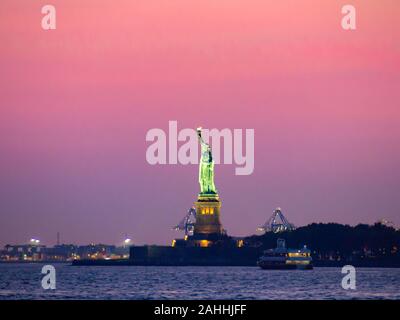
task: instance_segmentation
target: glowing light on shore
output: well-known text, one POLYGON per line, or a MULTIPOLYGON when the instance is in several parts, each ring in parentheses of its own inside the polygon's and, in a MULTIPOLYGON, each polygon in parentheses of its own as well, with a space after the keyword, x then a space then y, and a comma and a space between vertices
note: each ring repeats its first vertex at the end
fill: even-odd
POLYGON ((131 245, 132 243, 132 239, 127 237, 126 237, 124 241, 123 242, 123 246, 126 247, 131 245))

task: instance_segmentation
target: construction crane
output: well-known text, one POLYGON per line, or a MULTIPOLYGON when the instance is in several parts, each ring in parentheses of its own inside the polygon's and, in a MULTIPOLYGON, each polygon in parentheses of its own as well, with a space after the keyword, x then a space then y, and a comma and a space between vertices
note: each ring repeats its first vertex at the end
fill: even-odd
POLYGON ((190 236, 193 235, 195 222, 196 222, 196 211, 194 207, 191 207, 188 211, 184 218, 179 222, 179 224, 174 227, 173 226, 173 230, 180 231, 184 231, 186 236, 190 236))
POLYGON ((272 215, 266 222, 263 226, 257 228, 257 231, 264 232, 264 233, 269 232, 280 233, 278 232, 290 231, 295 230, 295 226, 288 221, 283 214, 280 207, 279 209, 279 207, 274 210, 272 215))

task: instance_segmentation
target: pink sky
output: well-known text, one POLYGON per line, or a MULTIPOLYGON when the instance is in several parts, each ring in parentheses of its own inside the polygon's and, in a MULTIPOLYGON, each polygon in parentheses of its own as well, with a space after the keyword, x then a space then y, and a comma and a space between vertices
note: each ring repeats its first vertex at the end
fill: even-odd
POLYGON ((167 243, 178 234, 170 230, 182 217, 195 200, 198 189, 196 166, 149 166, 145 159, 147 131, 152 128, 167 129, 169 120, 177 120, 180 128, 255 128, 255 172, 249 176, 234 176, 234 165, 216 165, 216 184, 222 199, 222 222, 230 235, 249 235, 269 217, 275 207, 281 206, 288 219, 299 226, 314 222, 371 223, 383 217, 400 225, 400 109, 400 6, 397 0, 323 1, 300 0, 262 1, 226 0, 72 1, 1 0, 0 6, 0 244, 25 242, 33 235, 52 245, 59 230, 63 242, 82 243, 97 242, 118 243, 126 232, 138 243, 167 243), (352 3, 357 9, 357 31, 344 31, 341 27, 341 6, 352 3), (49 32, 41 29, 41 6, 50 3, 57 8, 57 29, 49 32))

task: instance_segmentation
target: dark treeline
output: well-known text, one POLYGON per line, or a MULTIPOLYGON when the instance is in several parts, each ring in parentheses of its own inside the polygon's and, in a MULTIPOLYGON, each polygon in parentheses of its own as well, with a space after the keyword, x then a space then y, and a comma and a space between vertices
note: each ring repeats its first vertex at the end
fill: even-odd
POLYGON ((314 261, 365 261, 388 261, 390 266, 400 264, 400 231, 379 223, 372 225, 360 224, 354 227, 335 223, 319 224, 314 223, 303 227, 300 227, 293 231, 278 233, 278 234, 270 232, 260 236, 253 236, 246 238, 245 242, 249 245, 261 246, 266 249, 276 247, 276 242, 278 238, 285 239, 287 247, 292 248, 300 248, 306 245, 311 250, 314 261))

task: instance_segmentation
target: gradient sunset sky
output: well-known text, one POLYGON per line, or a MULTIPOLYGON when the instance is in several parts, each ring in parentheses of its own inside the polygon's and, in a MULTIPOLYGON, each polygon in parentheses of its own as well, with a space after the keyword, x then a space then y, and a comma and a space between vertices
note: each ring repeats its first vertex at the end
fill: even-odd
POLYGON ((167 130, 169 120, 178 120, 178 128, 255 128, 255 170, 251 176, 235 176, 234 165, 216 165, 216 184, 222 199, 221 219, 229 234, 240 236, 252 234, 271 214, 278 205, 290 221, 299 226, 314 222, 373 223, 381 217, 400 225, 400 4, 397 0, 365 0, 359 1, 319 0, 162 0, 130 1, 92 0, 35 1, 31 0, 1 0, 0 6, 0 245, 23 243, 36 236, 49 246, 55 243, 57 230, 61 233, 61 242, 85 244, 92 242, 119 244, 126 233, 137 243, 165 244, 182 235, 172 230, 196 199, 199 190, 197 165, 177 165, 151 166, 146 161, 146 132, 153 127, 167 130), (357 31, 346 31, 341 28, 341 6, 351 4, 357 8, 357 31), (57 8, 57 30, 45 31, 41 28, 41 7, 51 3, 57 8))

